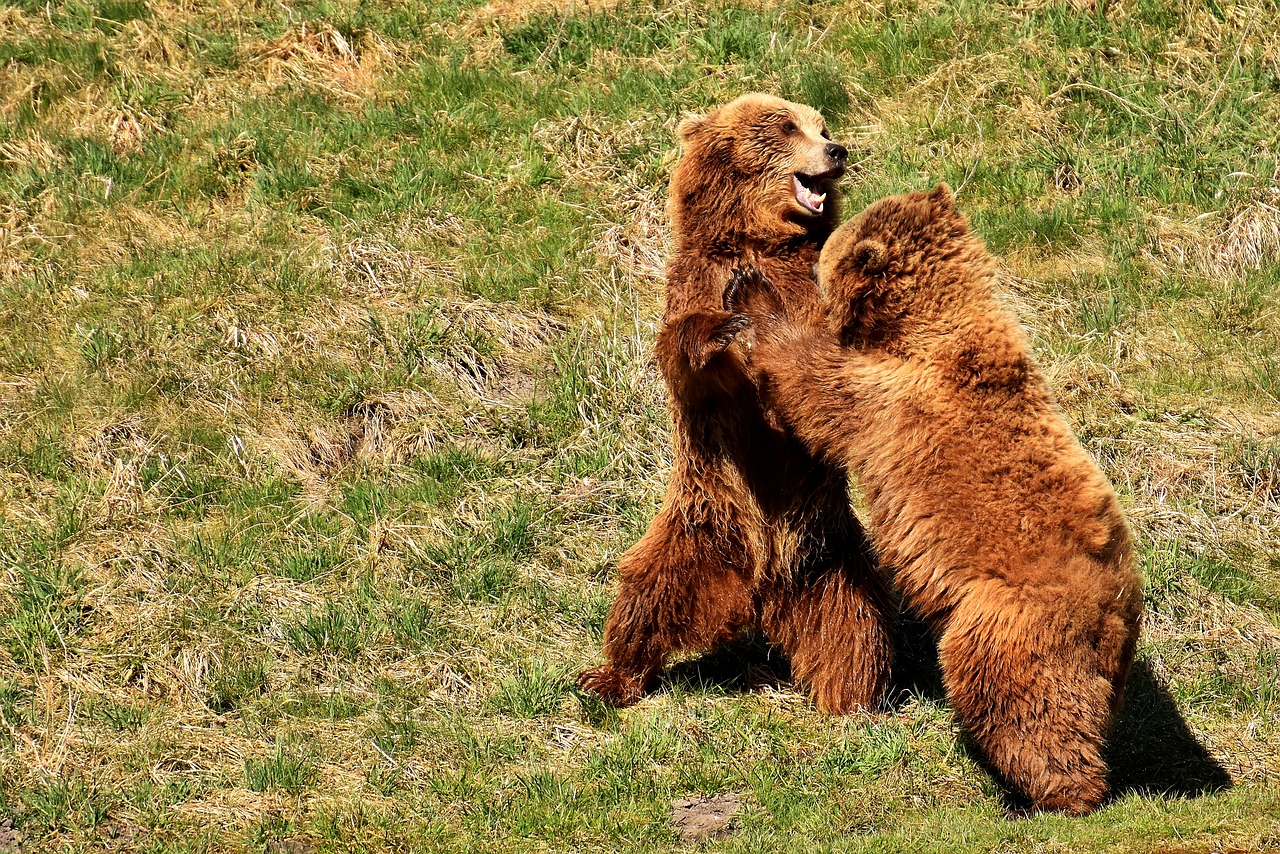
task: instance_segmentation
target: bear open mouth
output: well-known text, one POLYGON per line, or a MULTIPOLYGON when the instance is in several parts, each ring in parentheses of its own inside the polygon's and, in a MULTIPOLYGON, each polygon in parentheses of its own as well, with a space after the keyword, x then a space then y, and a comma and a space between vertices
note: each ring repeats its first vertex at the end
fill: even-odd
POLYGON ((812 176, 797 172, 793 174, 793 188, 795 199, 800 206, 812 214, 819 215, 823 213, 828 190, 828 182, 826 176, 812 176))

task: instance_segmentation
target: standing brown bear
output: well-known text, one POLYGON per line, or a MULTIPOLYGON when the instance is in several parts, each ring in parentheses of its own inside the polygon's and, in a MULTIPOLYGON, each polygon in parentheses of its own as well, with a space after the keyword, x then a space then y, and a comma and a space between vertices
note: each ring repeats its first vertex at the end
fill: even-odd
POLYGON ((1033 361, 1017 321, 995 296, 995 264, 959 212, 945 183, 932 192, 893 197, 875 203, 836 232, 822 253, 818 274, 830 306, 827 329, 814 328, 808 317, 796 316, 759 275, 737 278, 726 302, 753 318, 752 360, 770 402, 815 453, 856 470, 870 502, 872 537, 886 566, 894 571, 905 600, 936 629, 945 688, 960 721, 996 771, 1038 809, 1082 814, 1098 806, 1106 793, 1106 770, 1101 752, 1128 677, 1138 635, 1142 596, 1127 526, 1109 483, 1071 433, 1033 361))
POLYGON ((578 685, 614 706, 632 705, 651 688, 670 653, 708 649, 755 628, 788 654, 796 678, 807 684, 819 709, 839 713, 882 703, 891 659, 891 599, 871 557, 864 533, 850 509, 847 481, 842 468, 817 460, 763 408, 734 338, 747 321, 723 310, 724 290, 735 268, 752 264, 772 278, 790 315, 817 320, 821 302, 810 272, 837 218, 833 184, 846 169, 847 149, 830 141, 823 117, 809 107, 753 93, 679 127, 685 153, 672 174, 669 204, 676 245, 668 270, 666 309, 656 343, 656 357, 668 388, 673 419, 675 466, 664 505, 642 539, 621 558, 619 590, 606 624, 604 650, 608 664, 583 673, 578 685))

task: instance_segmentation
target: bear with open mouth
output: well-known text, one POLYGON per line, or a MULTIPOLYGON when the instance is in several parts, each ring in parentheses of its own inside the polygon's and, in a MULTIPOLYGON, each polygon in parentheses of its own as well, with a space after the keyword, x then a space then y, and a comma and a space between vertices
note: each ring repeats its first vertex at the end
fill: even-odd
POLYGON ((668 389, 673 423, 674 465, 665 502, 644 536, 620 559, 618 591, 605 627, 605 664, 581 674, 579 686, 613 705, 631 705, 652 689, 666 659, 676 652, 707 650, 746 631, 757 630, 787 653, 793 672, 821 709, 837 713, 878 707, 883 701, 891 660, 892 600, 851 506, 843 467, 816 458, 762 403, 735 338, 746 321, 723 309, 724 292, 734 270, 749 263, 768 274, 792 315, 817 321, 822 305, 810 272, 838 217, 834 183, 847 169, 848 151, 830 139, 823 116, 809 107, 754 93, 679 126, 685 153, 672 174, 669 202, 675 248, 667 270, 666 308, 656 343, 656 358, 668 389))

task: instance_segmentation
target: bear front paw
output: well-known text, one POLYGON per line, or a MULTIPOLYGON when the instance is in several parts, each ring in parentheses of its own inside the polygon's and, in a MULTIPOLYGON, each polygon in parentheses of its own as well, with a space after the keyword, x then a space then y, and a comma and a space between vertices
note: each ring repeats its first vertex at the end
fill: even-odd
POLYGON ((740 316, 745 315, 757 329, 757 334, 787 319, 786 307, 771 282, 754 267, 742 267, 734 271, 724 292, 723 299, 725 310, 740 316))
POLYGON ((678 336, 683 350, 687 353, 690 364, 697 369, 705 368, 712 359, 726 350, 749 324, 749 319, 744 316, 727 312, 710 312, 690 315, 681 321, 678 328, 678 336))
POLYGON ((714 327, 711 334, 710 339, 713 344, 721 347, 721 349, 726 348, 733 342, 740 333, 750 325, 750 318, 742 314, 733 314, 714 327))
POLYGON ((578 688, 594 696, 607 705, 617 708, 622 708, 633 705, 644 697, 645 689, 645 680, 641 677, 623 674, 608 665, 584 671, 577 680, 578 688))

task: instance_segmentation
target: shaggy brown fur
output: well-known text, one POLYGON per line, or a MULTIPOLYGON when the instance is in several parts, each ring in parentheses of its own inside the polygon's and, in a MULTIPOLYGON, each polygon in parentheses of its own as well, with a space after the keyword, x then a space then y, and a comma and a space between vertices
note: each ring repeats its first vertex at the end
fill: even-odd
POLYGON ((815 460, 802 443, 780 428, 761 406, 734 339, 746 321, 723 310, 724 290, 734 268, 751 263, 771 276, 788 311, 800 318, 818 317, 820 299, 809 273, 836 218, 834 199, 820 200, 845 168, 846 150, 828 140, 823 118, 812 109, 767 96, 749 95, 680 126, 685 152, 671 179, 670 208, 676 240, 668 272, 667 307, 656 342, 657 360, 669 388, 676 461, 665 504, 645 535, 620 561, 620 587, 606 625, 604 651, 608 664, 581 674, 579 685, 614 705, 632 704, 651 688, 668 655, 681 650, 704 650, 755 628, 788 653, 795 676, 807 684, 818 707, 833 713, 878 706, 883 699, 891 655, 891 599, 869 556, 869 545, 850 507, 843 469, 815 460))
POLYGON ((996 299, 994 263, 955 206, 947 186, 887 199, 871 206, 832 235, 822 254, 817 275, 829 301, 828 329, 786 322, 791 312, 759 276, 743 275, 734 285, 727 302, 753 318, 752 366, 762 372, 768 399, 815 453, 856 469, 870 502, 873 540, 911 606, 936 629, 946 692, 963 726, 994 768, 1036 808, 1082 814, 1098 806, 1107 790, 1102 748, 1132 664, 1141 611, 1141 581, 1132 566, 1130 535, 1113 490, 1064 422, 1030 354, 1016 319, 996 299))

